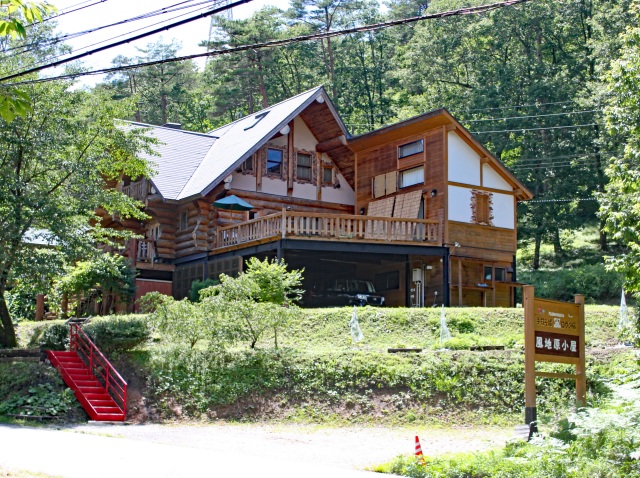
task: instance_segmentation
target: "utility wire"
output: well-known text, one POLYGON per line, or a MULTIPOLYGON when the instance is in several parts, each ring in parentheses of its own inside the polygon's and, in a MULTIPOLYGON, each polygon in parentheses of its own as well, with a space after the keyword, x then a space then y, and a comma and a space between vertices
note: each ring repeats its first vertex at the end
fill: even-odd
POLYGON ((549 105, 565 104, 570 103, 575 103, 575 100, 568 100, 564 101, 555 102, 539 103, 518 105, 513 105, 500 107, 482 108, 460 111, 458 113, 465 113, 479 111, 501 110, 504 109, 513 109, 527 107, 537 107, 549 105))
MULTIPOLYGON (((377 30, 394 26, 413 23, 423 20, 436 19, 465 15, 479 14, 506 7, 525 3, 533 0, 506 0, 501 2, 473 7, 469 7, 443 12, 395 20, 329 32, 301 36, 248 45, 196 54, 137 64, 76 73, 13 83, 6 86, 75 78, 82 76, 110 73, 117 71, 122 71, 171 62, 181 61, 204 57, 217 56, 237 52, 282 46, 305 41, 327 38, 349 34, 377 30)), ((194 20, 215 14, 241 4, 247 3, 252 0, 239 0, 233 3, 180 22, 106 46, 60 61, 30 69, 1 78, 0 81, 5 81, 53 67, 88 56, 94 53, 112 48, 159 32, 167 30, 194 20)))
POLYGON ((535 115, 517 116, 498 118, 479 119, 473 120, 461 120, 462 122, 467 123, 472 123, 494 121, 500 121, 526 119, 544 117, 549 117, 569 115, 598 112, 603 110, 588 110, 567 112, 546 114, 535 115))
POLYGON ((568 202, 572 202, 576 201, 580 202, 585 201, 597 201, 598 199, 593 197, 590 197, 586 198, 582 198, 560 199, 547 199, 529 200, 525 202, 524 203, 524 204, 529 203, 547 203, 568 202))
POLYGON ((543 130, 564 129, 568 129, 584 127, 599 126, 603 126, 602 124, 596 123, 592 123, 588 124, 560 126, 541 127, 535 128, 524 128, 504 130, 480 131, 470 133, 475 134, 501 133, 509 132, 514 132, 537 131, 543 130))
MULTIPOLYGON (((106 50, 158 33, 210 16, 243 4, 251 2, 253 0, 237 0, 232 3, 215 8, 208 11, 162 27, 131 37, 119 41, 96 49, 47 64, 38 66, 0 78, 0 81, 4 81, 62 65, 91 55, 106 50)), ((511 0, 521 2, 530 0, 511 0)), ((167 60, 178 61, 177 59, 167 59, 167 60)), ((76 76, 85 76, 81 74, 76 76)), ((168 62, 165 60, 161 62, 168 62)))
POLYGON ((34 22, 24 26, 27 28, 39 24, 52 20, 54 20, 62 16, 100 4, 105 2, 108 0, 98 0, 91 4, 76 8, 72 7, 75 7, 89 2, 87 1, 78 3, 67 8, 72 8, 74 9, 63 11, 55 15, 50 16, 39 21, 34 22))

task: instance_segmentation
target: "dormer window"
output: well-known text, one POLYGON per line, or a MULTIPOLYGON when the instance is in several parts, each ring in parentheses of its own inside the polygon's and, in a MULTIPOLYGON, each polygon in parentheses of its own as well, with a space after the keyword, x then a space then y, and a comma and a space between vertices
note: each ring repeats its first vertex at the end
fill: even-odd
POLYGON ((420 153, 424 152, 424 144, 422 139, 413 142, 402 145, 398 147, 398 159, 404 158, 410 156, 420 153))

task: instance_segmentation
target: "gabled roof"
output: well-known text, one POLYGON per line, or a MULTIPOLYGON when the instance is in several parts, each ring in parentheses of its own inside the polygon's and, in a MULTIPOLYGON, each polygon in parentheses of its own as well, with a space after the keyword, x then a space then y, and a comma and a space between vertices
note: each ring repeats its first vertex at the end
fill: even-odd
POLYGON ((157 164, 157 174, 150 179, 164 199, 179 201, 204 196, 285 126, 316 100, 327 104, 344 136, 348 134, 346 129, 323 87, 319 86, 205 134, 189 132, 177 129, 132 123, 134 125, 149 128, 149 135, 158 139, 160 143, 154 147, 159 156, 141 155, 147 160, 157 164))
POLYGON ((346 144, 353 152, 363 151, 377 146, 383 143, 396 141, 404 137, 420 133, 426 130, 446 125, 453 125, 461 137, 482 156, 487 157, 494 168, 514 189, 519 200, 527 200, 532 199, 533 195, 525 185, 519 181, 513 173, 506 168, 507 167, 491 153, 454 117, 443 107, 361 135, 351 137, 346 144))
POLYGON ((217 139, 212 135, 191 132, 178 129, 132 122, 131 127, 141 127, 146 129, 145 134, 158 140, 158 144, 152 147, 158 155, 143 154, 139 155, 153 165, 155 173, 150 180, 164 199, 176 199, 217 139))

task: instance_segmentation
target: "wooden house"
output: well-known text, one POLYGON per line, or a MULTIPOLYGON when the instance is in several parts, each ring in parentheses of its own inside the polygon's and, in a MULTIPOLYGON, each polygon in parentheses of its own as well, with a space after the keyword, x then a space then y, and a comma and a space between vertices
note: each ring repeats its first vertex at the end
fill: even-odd
POLYGON ((150 179, 127 178, 118 186, 124 192, 141 200, 151 218, 143 223, 123 223, 103 212, 103 223, 132 228, 146 238, 130 242, 125 252, 139 271, 138 296, 153 289, 181 298, 187 295, 192 281, 238 273, 249 256, 284 258, 291 268, 304 268, 305 288, 312 291, 319 281, 336 278, 369 280, 390 306, 468 305, 512 306, 515 281, 516 203, 533 195, 459 123, 444 108, 359 136, 350 136, 324 88, 318 87, 205 134, 182 131, 178 125, 153 126, 131 123, 130 127, 145 127, 159 142, 156 156, 148 157, 158 173, 150 179), (247 212, 213 207, 214 202, 232 194, 254 206, 247 212))

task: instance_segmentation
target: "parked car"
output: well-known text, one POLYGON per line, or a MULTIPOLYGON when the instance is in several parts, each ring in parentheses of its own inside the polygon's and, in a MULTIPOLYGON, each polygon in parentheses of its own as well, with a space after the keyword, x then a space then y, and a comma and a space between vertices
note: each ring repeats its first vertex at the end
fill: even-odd
POLYGON ((308 291, 303 304, 314 307, 331 306, 343 306, 350 305, 363 306, 367 305, 376 306, 380 306, 384 305, 385 300, 383 296, 376 293, 373 283, 369 281, 356 279, 327 279, 316 282, 308 291))

